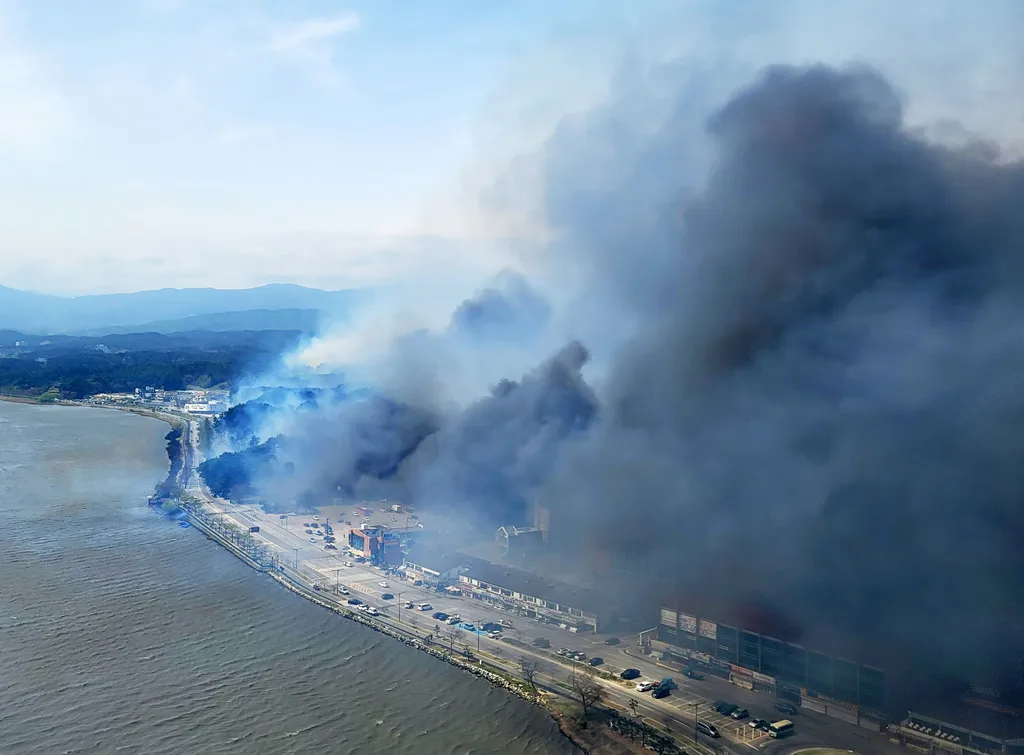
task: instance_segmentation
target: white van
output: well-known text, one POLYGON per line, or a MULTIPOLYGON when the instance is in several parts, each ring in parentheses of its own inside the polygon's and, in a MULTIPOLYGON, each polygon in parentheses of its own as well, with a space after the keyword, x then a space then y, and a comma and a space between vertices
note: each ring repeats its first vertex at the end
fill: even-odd
POLYGON ((427 611, 432 610, 432 605, 428 603, 422 603, 417 606, 418 610, 423 611, 427 611))

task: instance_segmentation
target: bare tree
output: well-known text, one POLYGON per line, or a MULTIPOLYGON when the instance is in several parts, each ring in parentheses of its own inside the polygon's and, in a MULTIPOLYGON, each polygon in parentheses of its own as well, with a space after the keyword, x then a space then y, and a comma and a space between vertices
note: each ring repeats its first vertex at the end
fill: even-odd
POLYGON ((592 670, 588 667, 581 667, 575 663, 568 678, 569 685, 576 700, 580 703, 583 722, 583 726, 585 727, 591 711, 596 704, 603 698, 604 690, 596 680, 592 670))
POLYGON ((522 643, 523 641, 524 633, 523 629, 517 627, 513 627, 511 631, 513 635, 517 642, 522 643))
POLYGON ((525 656, 520 656, 519 661, 519 665, 520 671, 524 679, 527 683, 535 699, 539 693, 535 682, 535 678, 538 671, 539 665, 538 661, 529 659, 525 656))
POLYGON ((628 705, 634 717, 638 716, 638 703, 636 699, 630 698, 628 705))
POLYGON ((465 633, 461 628, 456 625, 450 625, 447 632, 449 641, 449 647, 451 652, 454 652, 454 646, 455 642, 461 640, 465 633))

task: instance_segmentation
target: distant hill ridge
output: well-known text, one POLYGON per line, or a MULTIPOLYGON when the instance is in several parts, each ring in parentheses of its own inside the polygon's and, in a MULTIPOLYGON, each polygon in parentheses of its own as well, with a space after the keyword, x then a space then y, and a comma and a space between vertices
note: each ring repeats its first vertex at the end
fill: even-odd
POLYGON ((337 320, 346 317, 370 292, 365 289, 322 290, 293 284, 269 284, 260 287, 241 289, 192 288, 151 290, 132 293, 92 295, 65 297, 27 292, 0 286, 0 328, 40 334, 72 333, 77 334, 100 334, 104 332, 175 332, 179 330, 311 330, 324 315, 337 320))

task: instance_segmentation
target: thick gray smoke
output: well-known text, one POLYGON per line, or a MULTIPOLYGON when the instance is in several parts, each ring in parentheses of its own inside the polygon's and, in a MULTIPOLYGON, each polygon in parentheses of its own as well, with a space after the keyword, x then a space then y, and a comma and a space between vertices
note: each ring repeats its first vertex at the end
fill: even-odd
MULTIPOLYGON (((561 466, 541 501, 573 522, 585 522, 593 541, 655 575, 673 574, 669 588, 772 603, 806 627, 805 644, 834 646, 841 636, 850 653, 904 657, 975 678, 1020 677, 1024 636, 1024 164, 1001 162, 995 149, 982 143, 954 148, 931 143, 904 126, 902 98, 882 76, 865 68, 773 68, 723 106, 708 123, 717 158, 704 189, 683 199, 666 191, 638 209, 635 199, 646 170, 656 165, 659 185, 684 147, 668 128, 643 144, 602 151, 611 162, 606 172, 632 178, 618 185, 578 185, 597 168, 568 158, 550 160, 548 214, 565 250, 577 250, 576 269, 596 270, 592 286, 638 319, 640 335, 619 356, 599 425, 561 466)), ((588 157, 578 146, 580 133, 613 133, 622 113, 608 106, 576 130, 562 131, 547 148, 550 154, 588 157)))

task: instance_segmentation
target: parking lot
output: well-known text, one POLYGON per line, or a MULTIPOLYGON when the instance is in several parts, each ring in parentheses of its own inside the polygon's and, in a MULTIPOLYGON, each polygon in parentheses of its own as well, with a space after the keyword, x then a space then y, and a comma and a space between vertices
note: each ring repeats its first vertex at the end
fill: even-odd
MULTIPOLYGON (((326 551, 321 543, 310 543, 301 524, 313 517, 287 522, 256 507, 228 505, 218 506, 223 514, 243 525, 259 525, 258 536, 285 562, 292 564, 297 560, 304 575, 319 582, 327 590, 342 585, 354 596, 386 614, 426 629, 433 629, 442 642, 450 641, 448 625, 433 618, 434 611, 460 615, 463 621, 473 623, 477 627, 504 619, 513 623, 495 640, 486 633, 463 632, 455 642, 474 645, 491 654, 513 660, 527 650, 546 659, 547 674, 563 678, 572 662, 557 657, 557 650, 563 647, 582 652, 588 661, 598 655, 604 661, 595 670, 617 679, 615 685, 625 696, 666 711, 672 710, 683 726, 692 726, 695 711, 698 719, 714 725, 726 741, 761 750, 776 742, 762 731, 749 727, 749 718, 739 721, 716 713, 711 706, 715 700, 726 700, 749 709, 750 717, 774 721, 790 717, 773 709, 777 699, 769 693, 747 691, 717 677, 694 681, 660 664, 654 657, 640 655, 636 634, 622 636, 620 644, 606 645, 607 635, 579 634, 500 610, 497 606, 469 598, 440 593, 365 564, 357 563, 342 550, 326 551), (628 682, 616 678, 625 667, 639 669, 642 679, 657 681, 671 676, 678 685, 667 697, 652 701, 649 693, 636 692, 635 679, 628 682), (404 608, 406 601, 429 604, 431 608, 425 611, 404 608), (550 642, 547 651, 532 644, 539 637, 550 642), (383 593, 395 596, 384 600, 383 593)), ((840 740, 861 751, 878 751, 877 734, 802 710, 796 721, 798 734, 785 741, 789 744, 840 740)), ((344 546, 343 525, 337 527, 338 545, 344 546)), ((700 735, 707 745, 711 741, 700 735)))

